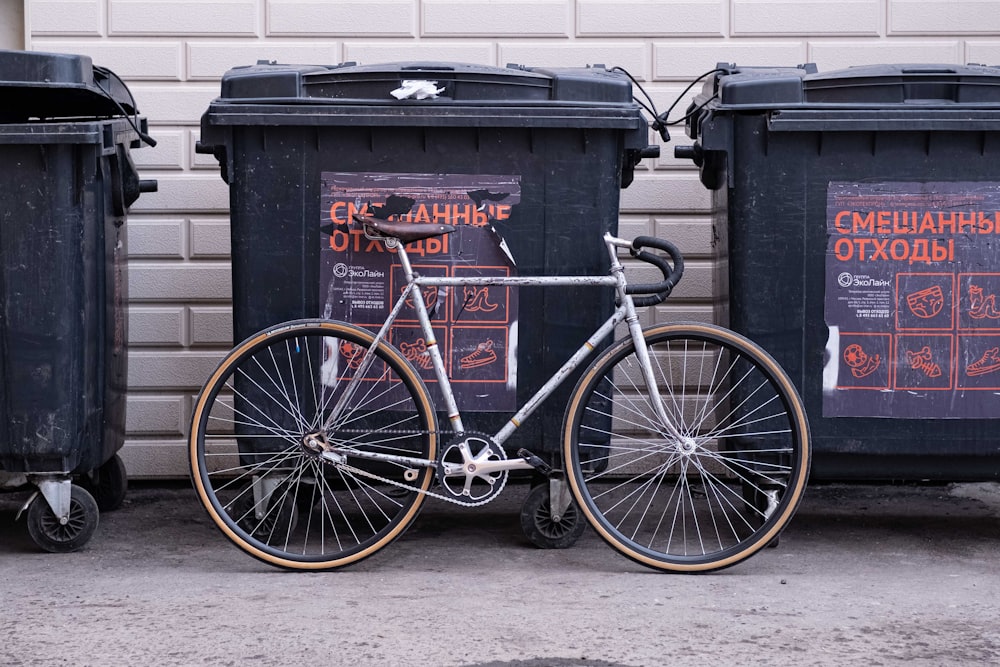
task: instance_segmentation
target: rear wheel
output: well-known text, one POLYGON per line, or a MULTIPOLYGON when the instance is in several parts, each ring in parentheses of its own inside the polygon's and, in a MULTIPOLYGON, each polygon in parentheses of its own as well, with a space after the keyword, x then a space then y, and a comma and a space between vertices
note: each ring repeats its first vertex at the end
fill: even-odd
POLYGON ((762 348, 736 333, 717 327, 698 324, 672 324, 653 327, 644 331, 654 377, 663 408, 673 430, 658 417, 649 396, 631 338, 612 344, 584 373, 569 403, 564 434, 564 451, 571 486, 584 515, 602 537, 625 556, 656 569, 684 572, 709 571, 737 564, 771 542, 791 519, 803 495, 810 464, 810 445, 807 420, 800 397, 782 369, 762 348))
POLYGON ((247 553, 270 564, 291 569, 329 569, 344 566, 371 555, 398 537, 415 517, 434 476, 433 468, 406 461, 374 461, 360 457, 367 452, 431 461, 436 457, 436 418, 426 390, 416 371, 397 350, 384 343, 374 348, 372 333, 342 322, 305 320, 282 324, 255 334, 232 350, 209 379, 195 403, 189 447, 190 467, 198 496, 215 523, 230 540, 247 553))

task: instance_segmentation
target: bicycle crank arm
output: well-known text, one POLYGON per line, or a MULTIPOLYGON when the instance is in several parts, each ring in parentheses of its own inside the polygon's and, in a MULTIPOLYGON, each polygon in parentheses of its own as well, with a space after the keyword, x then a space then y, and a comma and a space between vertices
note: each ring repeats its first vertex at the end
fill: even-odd
POLYGON ((531 463, 524 459, 520 458, 516 459, 491 461, 472 461, 462 464, 446 464, 446 474, 463 474, 483 476, 488 476, 494 473, 515 470, 531 470, 536 468, 531 463))
POLYGON ((536 470, 541 474, 547 476, 551 474, 552 468, 537 456, 525 449, 519 449, 518 458, 501 460, 468 460, 464 463, 444 463, 445 474, 473 474, 486 476, 494 473, 515 470, 536 470))

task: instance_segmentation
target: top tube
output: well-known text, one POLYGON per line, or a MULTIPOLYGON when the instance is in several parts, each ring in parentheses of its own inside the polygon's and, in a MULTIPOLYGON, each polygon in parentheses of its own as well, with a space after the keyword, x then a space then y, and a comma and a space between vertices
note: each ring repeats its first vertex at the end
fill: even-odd
POLYGON ((603 236, 603 239, 606 245, 610 246, 626 248, 631 248, 632 242, 612 235, 606 232, 603 236))

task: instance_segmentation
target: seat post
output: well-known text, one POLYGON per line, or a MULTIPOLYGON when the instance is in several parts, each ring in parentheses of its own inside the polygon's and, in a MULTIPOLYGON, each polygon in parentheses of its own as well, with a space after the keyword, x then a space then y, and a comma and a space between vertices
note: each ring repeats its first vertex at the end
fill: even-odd
MULTIPOLYGON (((403 242, 396 239, 397 242, 395 250, 406 280, 408 284, 415 277, 403 242)), ((389 238, 383 238, 383 242, 385 245, 387 250, 391 252, 388 242, 391 237, 389 238)))

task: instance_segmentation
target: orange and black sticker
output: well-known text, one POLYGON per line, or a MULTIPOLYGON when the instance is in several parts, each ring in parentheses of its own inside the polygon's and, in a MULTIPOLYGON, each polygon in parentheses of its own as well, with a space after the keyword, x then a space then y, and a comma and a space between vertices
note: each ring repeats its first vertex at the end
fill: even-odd
MULTIPOLYGON (((320 317, 356 323, 376 331, 406 288, 406 279, 395 250, 368 236, 352 219, 356 213, 396 222, 449 224, 458 228, 452 233, 407 244, 406 251, 414 270, 423 277, 487 277, 516 275, 516 267, 495 227, 517 217, 521 196, 520 176, 486 175, 395 174, 322 172, 319 230, 320 280, 320 317)), ((459 287, 427 286, 408 294, 388 338, 415 367, 433 394, 438 392, 432 348, 439 353, 461 410, 508 411, 516 408, 517 288, 498 286, 459 287), (425 335, 418 323, 415 299, 420 299, 432 320, 433 336, 425 335)), ((350 370, 349 349, 341 367, 350 370)))
POLYGON ((1000 384, 1000 274, 991 270, 1000 265, 1000 183, 938 182, 833 183, 828 188, 825 317, 829 334, 824 364, 823 414, 830 417, 947 418, 1000 418, 993 399, 1000 384))

